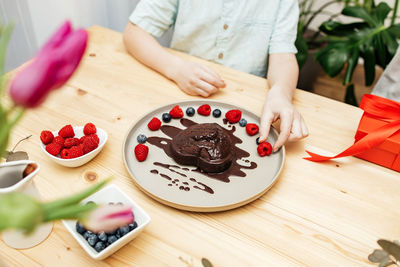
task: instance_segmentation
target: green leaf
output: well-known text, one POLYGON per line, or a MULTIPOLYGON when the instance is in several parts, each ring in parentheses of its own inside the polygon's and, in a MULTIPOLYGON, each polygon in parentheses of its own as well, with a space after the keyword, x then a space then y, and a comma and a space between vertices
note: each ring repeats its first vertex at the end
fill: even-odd
POLYGON ((201 261, 201 262, 203 266, 204 267, 213 267, 212 263, 206 258, 202 258, 201 261))
POLYGON ((344 36, 352 34, 357 31, 365 28, 369 25, 368 24, 361 22, 345 24, 330 20, 325 22, 324 22, 320 25, 319 29, 323 32, 329 35, 338 36, 344 36))
POLYGON ((394 262, 389 259, 391 258, 387 258, 382 261, 380 263, 378 267, 385 267, 395 264, 394 262))
POLYGON ((376 63, 375 59, 374 48, 371 43, 371 42, 362 45, 361 48, 361 56, 364 60, 364 64, 365 84, 366 86, 370 86, 374 82, 376 73, 375 70, 375 63, 376 63))
POLYGON ((109 182, 111 178, 108 178, 101 182, 96 184, 85 190, 74 195, 61 199, 50 202, 43 205, 44 207, 45 215, 50 214, 54 211, 58 209, 72 205, 76 205, 77 204, 84 199, 92 194, 97 191, 107 183, 109 182))
POLYGON ((400 38, 400 24, 395 24, 391 26, 386 30, 391 34, 391 35, 397 38, 400 38))
POLYGON ((382 2, 378 4, 378 6, 374 9, 373 14, 373 16, 376 20, 379 23, 383 25, 384 24, 387 17, 391 10, 392 10, 387 3, 383 2, 382 2))
POLYGON ((400 245, 397 244, 393 242, 386 240, 381 239, 376 242, 383 248, 383 249, 391 255, 398 261, 400 261, 400 245))
POLYGON ((339 74, 343 68, 345 63, 348 58, 348 47, 346 43, 342 42, 337 42, 335 43, 331 43, 316 53, 315 58, 321 65, 324 70, 329 76, 333 77, 339 74))
POLYGON ((355 106, 358 106, 357 101, 355 95, 354 89, 354 85, 352 84, 351 84, 346 88, 345 103, 355 106))
POLYGON ((377 26, 377 23, 369 13, 361 6, 347 6, 342 10, 342 14, 346 16, 354 17, 359 18, 363 20, 369 24, 371 26, 377 26))
POLYGON ((347 62, 349 62, 348 63, 343 84, 346 85, 352 81, 352 77, 355 69, 358 63, 359 55, 359 49, 356 47, 350 51, 350 55, 347 62))
POLYGON ((392 36, 388 31, 383 31, 382 33, 381 31, 382 39, 387 48, 388 54, 389 52, 389 57, 392 58, 395 54, 399 45, 398 44, 396 37, 392 36))
POLYGON ((387 56, 386 48, 383 42, 381 35, 376 35, 374 38, 375 53, 376 55, 378 66, 379 64, 382 68, 386 68, 387 63, 387 59, 386 54, 387 56))
POLYGON ((368 257, 369 261, 376 263, 382 262, 384 259, 389 258, 389 254, 385 251, 380 249, 375 249, 368 257))
POLYGON ((0 75, 1 77, 4 73, 4 68, 6 52, 7 47, 9 40, 11 36, 11 33, 13 29, 13 25, 11 24, 9 24, 1 28, 2 29, 0 39, 0 75))
POLYGON ((308 47, 306 39, 301 35, 298 35, 296 40, 295 43, 296 47, 298 51, 296 55, 300 70, 302 68, 307 60, 308 56, 308 47))
POLYGON ((6 162, 16 161, 21 160, 28 160, 29 158, 28 154, 26 152, 22 151, 17 151, 15 152, 9 151, 6 157, 6 162))
POLYGON ((3 195, 0 199, 0 230, 11 229, 17 229, 24 230, 29 233, 38 225, 42 222, 43 218, 43 210, 41 204, 37 200, 30 196, 19 192, 14 192, 3 195))

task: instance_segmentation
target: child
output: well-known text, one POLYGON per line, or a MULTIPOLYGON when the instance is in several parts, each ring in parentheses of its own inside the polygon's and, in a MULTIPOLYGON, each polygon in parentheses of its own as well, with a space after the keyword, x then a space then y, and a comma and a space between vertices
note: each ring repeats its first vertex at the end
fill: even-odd
POLYGON ((280 134, 272 149, 276 151, 287 141, 298 140, 307 136, 308 131, 302 116, 293 106, 291 102, 298 78, 298 67, 295 55, 297 51, 294 45, 296 37, 298 14, 298 5, 297 0, 162 0, 141 0, 130 17, 130 22, 127 26, 124 33, 124 42, 127 49, 135 58, 172 80, 185 92, 190 95, 210 96, 226 86, 224 80, 211 68, 192 62, 186 61, 170 53, 159 45, 152 35, 159 37, 171 27, 175 27, 171 44, 171 48, 243 71, 268 78, 271 86, 264 106, 260 124, 260 142, 267 139, 271 124, 281 118, 280 134))

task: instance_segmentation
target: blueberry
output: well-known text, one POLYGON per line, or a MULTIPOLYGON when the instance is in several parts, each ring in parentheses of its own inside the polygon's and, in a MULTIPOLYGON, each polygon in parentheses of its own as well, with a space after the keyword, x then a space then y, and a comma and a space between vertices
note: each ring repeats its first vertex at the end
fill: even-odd
POLYGON ((129 233, 130 230, 128 225, 124 226, 123 226, 119 228, 120 234, 122 236, 127 235, 125 234, 129 233))
POLYGON ((243 118, 241 120, 240 118, 239 124, 241 127, 245 127, 247 124, 247 120, 243 118))
POLYGON ((260 137, 257 137, 256 142, 257 146, 258 145, 261 143, 259 141, 260 137))
POLYGON ((192 107, 188 107, 186 110, 186 114, 191 117, 194 116, 195 112, 195 109, 192 107))
POLYGON ((134 223, 129 224, 129 227, 131 231, 134 229, 136 229, 138 225, 136 221, 132 222, 134 223))
POLYGON ((109 235, 107 240, 108 244, 111 244, 118 240, 118 238, 114 235, 109 235))
POLYGON ((78 222, 76 222, 76 230, 79 234, 83 235, 86 231, 86 229, 78 222))
POLYGON ((137 137, 137 141, 142 144, 143 144, 147 141, 147 137, 143 134, 139 134, 137 137))
POLYGON ((102 231, 103 232, 101 232, 97 235, 98 239, 104 242, 107 241, 107 237, 108 238, 106 233, 102 231))
POLYGON ((164 113, 163 112, 162 117, 163 122, 167 123, 171 121, 171 115, 168 113, 164 113))
POLYGON ((112 235, 116 235, 117 231, 118 230, 113 230, 115 231, 111 231, 106 233, 108 236, 112 235))
POLYGON ((91 247, 96 246, 94 245, 98 242, 98 238, 96 234, 90 234, 90 235, 87 240, 90 246, 93 246, 91 247))
POLYGON ((98 252, 99 252, 105 249, 106 247, 105 243, 101 241, 97 242, 94 246, 94 249, 98 252))
POLYGON ((86 241, 92 233, 91 231, 86 231, 85 233, 84 231, 83 237, 86 241))
POLYGON ((215 118, 219 118, 220 117, 222 113, 220 109, 214 109, 212 113, 212 114, 215 118))

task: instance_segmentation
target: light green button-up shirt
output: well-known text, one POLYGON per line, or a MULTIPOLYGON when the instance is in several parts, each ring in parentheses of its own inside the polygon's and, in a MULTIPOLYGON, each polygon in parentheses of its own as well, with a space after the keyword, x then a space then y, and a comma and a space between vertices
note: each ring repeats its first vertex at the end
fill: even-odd
POLYGON ((281 53, 297 53, 295 43, 299 10, 297 0, 141 0, 130 17, 130 21, 156 37, 162 36, 170 27, 175 27, 171 43, 171 48, 236 69, 249 73, 265 77, 268 63, 268 54, 281 53))

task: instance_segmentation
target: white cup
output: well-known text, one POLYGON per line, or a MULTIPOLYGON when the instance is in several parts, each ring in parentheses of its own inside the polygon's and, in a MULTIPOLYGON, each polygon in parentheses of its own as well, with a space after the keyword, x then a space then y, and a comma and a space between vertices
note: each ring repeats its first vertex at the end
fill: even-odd
MULTIPOLYGON (((40 195, 33 182, 33 177, 40 171, 40 165, 31 160, 21 160, 19 161, 6 162, 0 164, 0 199, 3 194, 14 192, 22 192, 38 199, 40 199, 40 195)), ((31 233, 29 235, 25 235, 21 230, 9 230, 3 231, 2 236, 4 242, 9 246, 16 249, 24 249, 33 247, 39 244, 47 238, 52 231, 53 223, 47 223, 39 226, 31 233)))

